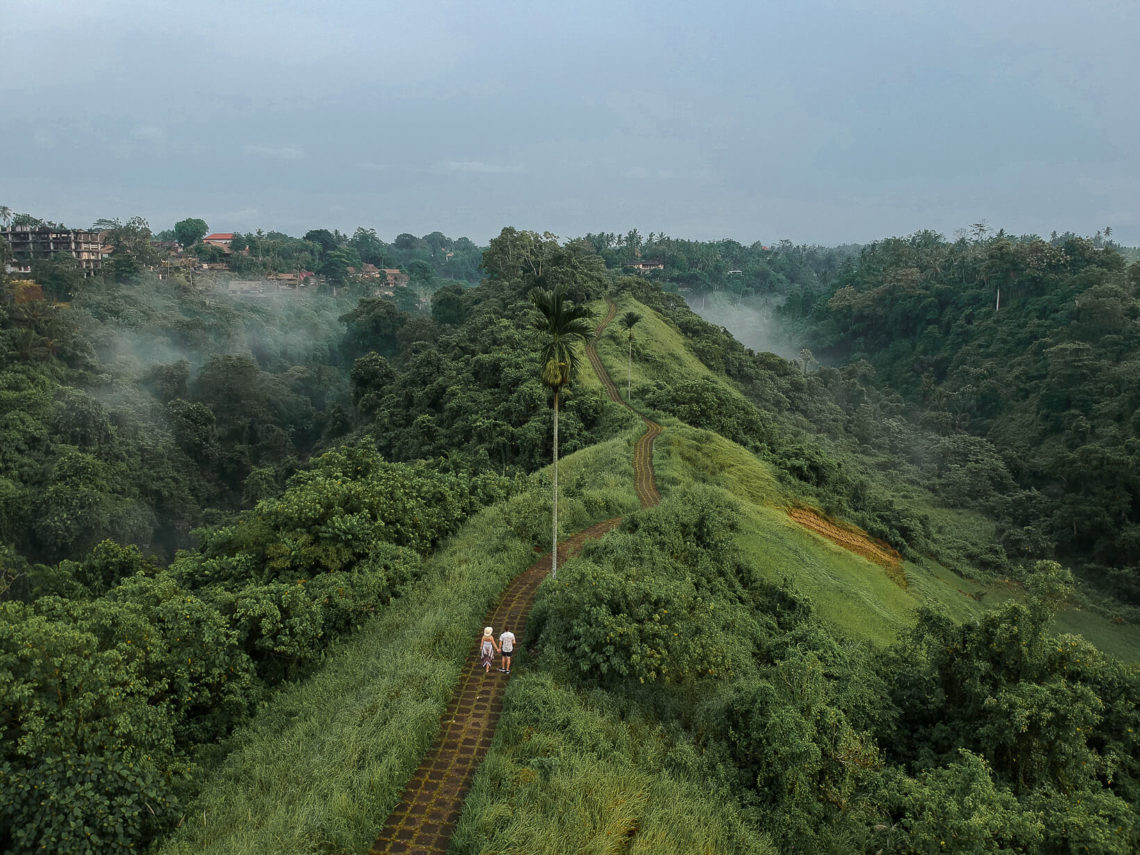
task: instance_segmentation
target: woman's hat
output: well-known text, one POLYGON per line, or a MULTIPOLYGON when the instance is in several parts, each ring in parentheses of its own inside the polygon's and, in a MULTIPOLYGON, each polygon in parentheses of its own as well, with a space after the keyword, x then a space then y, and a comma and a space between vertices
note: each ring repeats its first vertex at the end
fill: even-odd
POLYGON ((484 636, 493 636, 493 628, 489 626, 484 628, 484 633, 483 631, 484 636))

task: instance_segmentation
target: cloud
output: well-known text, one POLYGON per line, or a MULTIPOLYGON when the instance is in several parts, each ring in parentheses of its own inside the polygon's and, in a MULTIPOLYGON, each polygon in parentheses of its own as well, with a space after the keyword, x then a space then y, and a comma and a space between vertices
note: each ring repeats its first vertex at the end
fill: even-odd
POLYGON ((640 166, 636 166, 628 169, 623 173, 623 177, 632 180, 650 180, 654 181, 663 180, 672 180, 675 176, 671 170, 665 169, 650 169, 640 166))
POLYGON ((438 165, 437 169, 441 171, 474 174, 523 174, 527 171, 520 165, 512 165, 492 164, 479 161, 447 161, 438 165))
POLYGON ((166 140, 166 133, 163 128, 155 126, 138 126, 132 130, 131 135, 137 140, 145 142, 160 142, 166 140))
POLYGON ((293 161, 305 158, 305 153, 302 149, 292 146, 276 146, 250 143, 245 146, 244 150, 247 155, 272 160, 293 161))

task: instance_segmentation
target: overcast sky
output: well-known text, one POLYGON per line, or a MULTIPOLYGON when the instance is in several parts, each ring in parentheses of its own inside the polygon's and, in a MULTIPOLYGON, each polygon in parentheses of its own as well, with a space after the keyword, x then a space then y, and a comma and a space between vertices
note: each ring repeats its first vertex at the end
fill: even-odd
POLYGON ((632 228, 697 239, 835 244, 867 241, 931 227, 947 236, 980 219, 1016 234, 1071 230, 1088 235, 1107 225, 1122 244, 1140 243, 1140 0, 924 3, 913 0, 733 2, 445 2, 81 0, 0 0, 0 206, 81 227, 100 217, 146 216, 155 232, 185 217, 201 217, 216 231, 375 227, 382 239, 437 230, 484 244, 505 225, 571 236, 632 228))

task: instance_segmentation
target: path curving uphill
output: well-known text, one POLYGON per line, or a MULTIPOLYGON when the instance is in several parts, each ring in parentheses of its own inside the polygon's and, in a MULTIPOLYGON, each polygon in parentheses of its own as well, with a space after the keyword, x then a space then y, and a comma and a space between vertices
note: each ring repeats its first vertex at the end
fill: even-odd
MULTIPOLYGON (((500 714, 508 676, 495 671, 486 675, 478 664, 478 640, 472 646, 463 675, 443 715, 440 735, 407 785, 404 792, 369 851, 370 855, 385 853, 416 853, 420 855, 445 855, 474 774, 491 745, 500 714)), ((486 624, 500 629, 508 627, 524 638, 526 622, 538 587, 551 568, 551 557, 548 553, 515 578, 486 617, 486 624)), ((662 432, 661 426, 641 416, 648 429, 634 447, 634 464, 637 494, 644 508, 660 502, 654 479, 652 463, 653 440, 662 432)), ((613 302, 607 299, 608 311, 586 348, 590 363, 612 400, 627 407, 596 352, 595 343, 617 312, 613 302)), ((597 539, 618 526, 623 519, 619 517, 593 525, 558 544, 559 562, 577 554, 587 540, 597 539)), ((472 636, 476 636, 479 628, 472 628, 472 636)))
POLYGON ((639 413, 623 398, 601 361, 596 349, 596 343, 608 325, 616 315, 616 305, 607 297, 607 314, 600 323, 591 342, 586 347, 588 359, 611 400, 627 408, 641 419, 646 424, 646 431, 635 444, 634 453, 635 486, 638 497, 643 507, 651 507, 657 505, 660 500, 654 476, 652 457, 654 441, 663 431, 662 426, 639 413))

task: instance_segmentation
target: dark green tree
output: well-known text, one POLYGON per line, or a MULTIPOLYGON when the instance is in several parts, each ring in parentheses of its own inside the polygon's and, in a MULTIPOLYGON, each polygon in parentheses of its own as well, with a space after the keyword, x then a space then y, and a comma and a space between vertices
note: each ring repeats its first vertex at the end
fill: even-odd
POLYGON ((127 278, 135 276, 157 263, 158 257, 157 253, 151 245, 152 234, 147 221, 141 217, 131 217, 125 224, 117 224, 109 230, 106 239, 113 249, 109 268, 116 277, 127 278))
POLYGON ((184 247, 188 247, 200 241, 208 232, 208 224, 200 218, 189 218, 178 222, 173 226, 176 239, 184 247))
POLYGON ((464 299, 464 289, 462 285, 456 283, 443 286, 433 293, 431 301, 431 309, 432 319, 439 325, 458 326, 464 322, 466 310, 464 299))
POLYGON ((303 240, 309 242, 316 244, 320 247, 322 255, 329 253, 336 249, 338 244, 334 235, 328 229, 311 230, 304 235, 303 240))

